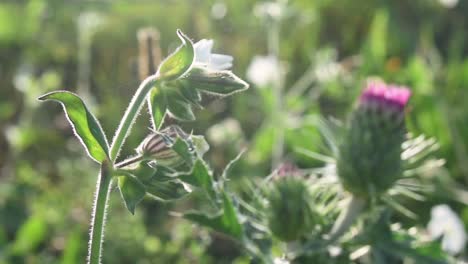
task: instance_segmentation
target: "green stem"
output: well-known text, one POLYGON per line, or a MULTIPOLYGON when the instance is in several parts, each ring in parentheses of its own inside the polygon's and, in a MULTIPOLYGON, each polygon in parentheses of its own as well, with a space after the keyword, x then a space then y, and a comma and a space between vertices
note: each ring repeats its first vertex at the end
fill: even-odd
POLYGON ((101 172, 97 183, 96 196, 92 217, 92 226, 89 244, 88 261, 89 264, 99 264, 101 258, 103 238, 105 223, 107 202, 108 200, 112 178, 111 170, 117 157, 134 122, 139 112, 142 107, 147 96, 158 80, 156 75, 152 75, 145 79, 140 85, 129 105, 115 134, 112 144, 111 143, 110 155, 112 166, 111 168, 107 162, 102 163, 101 172))
POLYGON ((145 159, 144 156, 140 155, 136 155, 138 156, 131 157, 118 163, 116 163, 114 167, 117 168, 123 168, 131 165, 141 161, 145 159))
POLYGON ((366 202, 365 200, 359 197, 353 196, 350 201, 347 207, 339 216, 328 237, 328 245, 333 243, 346 233, 347 230, 351 227, 355 220, 360 214, 363 210, 365 208, 366 202))
MULTIPOLYGON (((273 97, 274 103, 272 114, 273 121, 276 127, 275 132, 275 139, 274 144, 272 150, 272 170, 274 170, 281 162, 283 156, 284 146, 284 137, 285 129, 283 120, 284 116, 283 109, 283 78, 282 73, 279 73, 277 82, 273 83, 273 97)), ((276 18, 269 27, 268 36, 268 43, 269 55, 273 56, 279 61, 280 45, 280 22, 276 18)))
POLYGON ((158 79, 156 75, 152 75, 145 79, 141 84, 131 101, 127 109, 117 130, 111 145, 110 154, 111 160, 115 161, 126 138, 147 96, 150 91, 155 85, 158 79))
POLYGON ((103 163, 101 169, 99 177, 96 188, 96 192, 93 210, 91 228, 91 232, 89 244, 88 261, 89 264, 98 264, 100 263, 104 233, 105 220, 106 216, 106 210, 112 178, 110 171, 110 169, 106 163, 103 163))

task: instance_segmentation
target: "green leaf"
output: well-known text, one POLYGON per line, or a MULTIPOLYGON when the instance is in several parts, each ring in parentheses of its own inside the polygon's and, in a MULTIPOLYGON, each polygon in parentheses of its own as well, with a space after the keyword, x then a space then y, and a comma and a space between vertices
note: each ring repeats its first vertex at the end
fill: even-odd
POLYGON ((127 208, 134 215, 135 208, 138 203, 142 201, 144 197, 146 192, 145 187, 141 182, 134 177, 128 176, 118 176, 118 183, 121 194, 127 208))
POLYGON ((158 73, 161 79, 165 81, 172 80, 176 79, 185 74, 190 68, 193 62, 195 55, 193 45, 190 39, 186 36, 179 30, 177 30, 177 34, 181 41, 182 45, 178 47, 174 53, 173 53, 167 58, 162 62, 159 68, 158 73))
POLYGON ((243 155, 245 151, 245 149, 244 149, 233 159, 228 163, 223 171, 222 176, 223 181, 227 181, 229 177, 235 166, 240 159, 243 155))
POLYGON ((173 117, 179 120, 184 121, 191 121, 195 120, 195 117, 193 113, 189 102, 184 98, 176 92, 170 91, 172 92, 168 93, 166 98, 167 102, 167 106, 170 113, 173 117))
POLYGON ((139 164, 137 168, 128 171, 138 179, 144 184, 151 181, 161 181, 159 182, 170 181, 176 179, 176 177, 170 175, 174 174, 174 170, 164 166, 150 164, 153 162, 144 161, 139 164))
POLYGON ((247 89, 249 85, 230 71, 216 71, 210 70, 204 67, 193 67, 184 79, 187 83, 190 88, 199 90, 205 92, 218 95, 230 95, 237 92, 247 89))
POLYGON ((150 94, 148 98, 148 104, 150 111, 150 115, 151 113, 153 128, 158 131, 163 123, 166 113, 167 107, 166 96, 164 92, 162 91, 160 87, 154 87, 150 93, 150 94))
POLYGON ((55 91, 42 96, 38 100, 52 100, 57 101, 62 104, 66 115, 72 127, 75 134, 83 145, 84 145, 88 155, 99 163, 101 163, 108 158, 109 149, 107 140, 103 131, 97 119, 93 116, 84 103, 76 94, 66 91, 55 91))
POLYGON ((189 84, 186 80, 182 81, 184 82, 180 81, 180 87, 179 89, 182 95, 186 100, 195 105, 201 108, 202 106, 200 105, 201 99, 202 99, 200 94, 197 90, 192 87, 191 88, 189 84))
POLYGON ((169 201, 176 200, 182 198, 188 194, 184 187, 180 182, 176 181, 160 181, 154 180, 149 182, 145 182, 145 187, 148 194, 152 197, 158 200, 163 201, 169 201))
POLYGON ((215 194, 213 178, 211 173, 208 169, 203 161, 199 159, 197 159, 194 164, 192 170, 188 173, 179 174, 178 178, 184 182, 196 187, 201 188, 209 194, 213 198, 215 198, 215 194))
POLYGON ((191 148, 191 146, 189 146, 188 142, 180 138, 177 138, 175 142, 172 146, 172 148, 183 160, 183 161, 191 166, 193 163, 193 152, 191 148))
POLYGON ((61 261, 60 264, 71 264, 78 263, 80 260, 81 253, 83 252, 84 248, 84 246, 82 242, 84 238, 83 238, 81 230, 79 228, 75 228, 72 232, 68 234, 66 245, 64 248, 61 261))
POLYGON ((185 218, 194 222, 200 225, 205 226, 211 228, 216 231, 220 232, 238 239, 241 239, 243 235, 243 228, 238 219, 237 212, 227 194, 223 192, 223 210, 219 213, 211 216, 200 212, 191 212, 184 215, 185 218))
POLYGON ((198 157, 201 158, 202 158, 204 154, 208 151, 210 147, 206 140, 205 140, 204 136, 198 135, 199 136, 193 135, 191 135, 190 138, 192 142, 198 157))
POLYGON ((28 253, 34 250, 46 239, 47 235, 47 225, 42 217, 37 215, 29 218, 20 228, 17 233, 16 238, 12 245, 12 252, 16 255, 23 255, 28 253))

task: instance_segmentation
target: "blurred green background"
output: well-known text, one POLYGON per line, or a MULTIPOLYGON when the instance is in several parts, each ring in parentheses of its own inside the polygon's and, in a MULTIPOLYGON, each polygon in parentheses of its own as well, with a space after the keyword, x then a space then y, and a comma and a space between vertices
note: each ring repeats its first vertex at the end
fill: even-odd
MULTIPOLYGON (((368 77, 380 77, 386 81, 409 86, 413 92, 408 122, 411 132, 435 137, 441 143, 436 157, 446 159, 446 169, 427 175, 432 181, 449 181, 450 191, 436 190, 427 202, 416 207, 421 218, 409 224, 425 227, 431 204, 450 203, 468 225, 468 211, 463 207, 468 201, 464 188, 468 183, 468 110, 465 105, 468 95, 468 1, 442 0, 360 0, 356 1, 306 0, 283 2, 278 10, 258 1, 245 0, 187 1, 165 0, 113 1, 1 0, 0 9, 0 263, 83 263, 86 256, 90 214, 98 166, 86 157, 58 105, 39 103, 35 98, 44 93, 58 88, 73 91, 82 96, 99 119, 110 138, 139 82, 137 31, 142 28, 153 27, 159 31, 162 54, 166 55, 179 44, 175 33, 178 27, 194 39, 213 38, 216 52, 234 55, 234 72, 244 80, 253 56, 277 55, 284 71, 281 121, 273 115, 276 105, 271 85, 258 86, 253 83, 248 91, 222 100, 213 97, 205 98, 206 108, 196 111, 197 121, 181 125, 189 131, 193 129, 196 134, 207 134, 212 147, 206 158, 217 173, 245 146, 247 151, 232 180, 241 182, 243 177, 264 177, 276 164, 271 158, 276 142, 273 131, 278 127, 284 128, 284 151, 275 159, 294 162, 303 169, 319 165, 294 151, 298 147, 322 151, 323 142, 315 127, 296 121, 305 116, 321 115, 344 119, 368 77)), ((167 204, 146 199, 133 216, 128 213, 114 189, 111 195, 103 263, 246 263, 246 258, 232 242, 170 214, 191 205, 186 203, 167 204)), ((144 112, 135 126, 122 157, 128 156, 149 131, 148 114, 144 112)))

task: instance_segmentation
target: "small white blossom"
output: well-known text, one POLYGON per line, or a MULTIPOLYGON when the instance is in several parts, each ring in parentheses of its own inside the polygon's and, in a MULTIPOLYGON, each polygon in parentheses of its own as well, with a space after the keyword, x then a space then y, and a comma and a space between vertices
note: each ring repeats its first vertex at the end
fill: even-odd
POLYGON ((445 7, 448 8, 453 8, 458 4, 459 0, 439 0, 439 3, 445 7))
POLYGON ((206 67, 213 70, 227 70, 232 67, 233 57, 228 55, 212 53, 213 44, 213 40, 209 39, 203 39, 194 44, 195 56, 195 65, 206 67))
POLYGON ((242 130, 240 125, 238 121, 232 118, 228 118, 221 122, 210 127, 207 132, 207 137, 212 144, 216 145, 220 145, 224 143, 234 142, 242 138, 243 136, 242 130))
POLYGON ((287 260, 282 258, 275 258, 273 261, 274 264, 289 264, 291 263, 287 260))
POLYGON ((453 211, 451 209, 448 205, 443 204, 435 206, 431 209, 431 219, 428 225, 428 231, 431 237, 435 239, 442 237, 442 248, 447 252, 451 254, 457 254, 461 252, 464 248, 466 243, 466 234, 463 223, 456 213, 453 211))
POLYGON ((277 2, 264 2, 257 4, 254 9, 254 14, 259 17, 271 17, 277 19, 281 18, 284 15, 285 11, 285 5, 277 2))
POLYGON ((275 56, 255 56, 251 62, 247 70, 247 78, 258 87, 264 87, 272 84, 278 81, 281 73, 281 68, 280 64, 278 60, 275 56))

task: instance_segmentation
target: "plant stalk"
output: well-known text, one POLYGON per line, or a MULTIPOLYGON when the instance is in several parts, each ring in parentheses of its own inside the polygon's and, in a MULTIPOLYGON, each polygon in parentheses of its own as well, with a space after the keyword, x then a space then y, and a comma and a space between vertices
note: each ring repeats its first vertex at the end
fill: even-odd
POLYGON ((106 217, 106 211, 109 194, 112 178, 110 171, 110 169, 107 164, 103 163, 101 169, 96 187, 96 191, 94 204, 93 209, 91 227, 91 231, 89 244, 88 259, 88 264, 99 264, 100 262, 102 250, 102 246, 104 235, 104 229, 106 217))
POLYGON ((111 145, 110 153, 110 157, 113 162, 116 159, 134 122, 147 96, 158 80, 157 75, 151 75, 143 81, 132 99, 117 130, 111 145))
POLYGON ((101 259, 103 238, 105 225, 106 213, 107 204, 112 180, 112 168, 114 167, 114 163, 137 116, 143 105, 148 94, 155 85, 157 81, 157 75, 151 75, 142 82, 131 101, 127 109, 115 134, 110 150, 111 167, 106 161, 102 164, 100 173, 96 188, 96 193, 91 223, 91 232, 89 244, 88 260, 88 264, 99 264, 101 259))
POLYGON ((357 217, 358 217, 365 207, 367 202, 362 198, 353 196, 349 202, 347 208, 340 214, 331 231, 328 237, 328 244, 332 244, 344 235, 352 225, 357 217))

